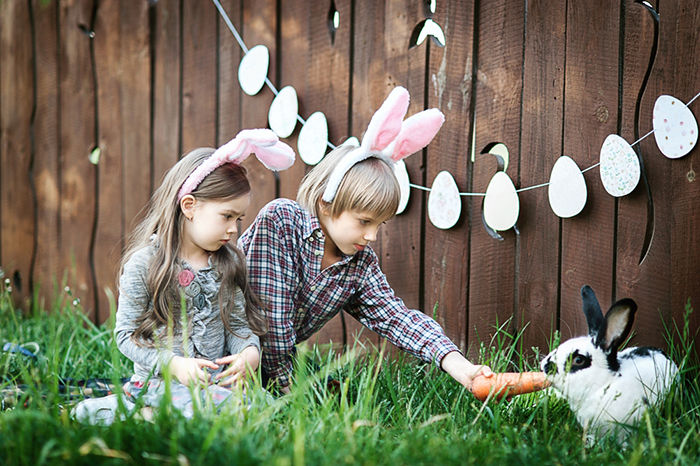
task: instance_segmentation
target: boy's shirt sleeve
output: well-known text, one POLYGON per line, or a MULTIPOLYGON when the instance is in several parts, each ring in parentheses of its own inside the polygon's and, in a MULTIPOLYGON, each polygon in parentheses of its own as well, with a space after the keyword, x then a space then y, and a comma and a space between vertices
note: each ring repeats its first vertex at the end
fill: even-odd
POLYGON ((408 309, 402 300, 396 296, 393 290, 389 285, 375 258, 365 269, 358 292, 348 305, 346 311, 364 325, 388 340, 401 349, 427 362, 434 362, 439 366, 444 356, 453 351, 460 351, 457 347, 445 334, 441 326, 432 318, 417 310, 408 309))
POLYGON ((125 264, 123 273, 120 278, 120 288, 114 333, 118 348, 125 356, 135 363, 148 370, 154 369, 154 375, 162 374, 162 368, 170 362, 174 355, 173 351, 163 348, 139 346, 130 338, 139 325, 138 320, 152 304, 146 285, 147 267, 150 256, 145 249, 135 253, 129 261, 125 264))
POLYGON ((292 357, 296 336, 293 321, 293 306, 295 265, 290 253, 293 249, 294 235, 290 230, 294 224, 292 211, 281 207, 274 209, 274 204, 265 207, 258 215, 255 221, 239 240, 239 246, 246 253, 249 279, 252 288, 267 306, 268 330, 262 353, 262 364, 270 376, 282 387, 288 386, 293 366, 292 357))

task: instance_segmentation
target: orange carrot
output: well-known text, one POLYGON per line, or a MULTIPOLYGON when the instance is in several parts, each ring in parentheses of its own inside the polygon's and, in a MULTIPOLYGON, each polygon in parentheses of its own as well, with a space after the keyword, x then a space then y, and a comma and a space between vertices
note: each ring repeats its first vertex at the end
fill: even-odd
POLYGON ((542 372, 531 372, 517 373, 507 372, 505 373, 498 373, 489 378, 481 375, 476 376, 473 381, 471 390, 473 395, 480 401, 485 401, 490 394, 493 394, 492 399, 499 400, 505 397, 509 398, 516 395, 538 391, 550 386, 550 382, 546 380, 546 375, 542 372))

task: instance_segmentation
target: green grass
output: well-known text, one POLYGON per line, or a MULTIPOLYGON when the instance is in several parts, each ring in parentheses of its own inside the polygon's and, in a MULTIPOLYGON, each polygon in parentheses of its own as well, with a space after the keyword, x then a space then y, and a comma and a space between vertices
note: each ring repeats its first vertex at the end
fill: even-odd
MULTIPOLYGON (((666 330, 674 339, 674 359, 682 366, 679 386, 662 406, 649 411, 623 449, 608 439, 587 447, 580 428, 563 398, 544 392, 516 397, 510 402, 486 405, 478 402, 447 375, 408 356, 386 359, 379 348, 356 348, 341 357, 323 353, 318 347, 302 349, 293 394, 269 402, 261 388, 250 389, 251 408, 227 411, 217 415, 205 409, 190 420, 162 409, 151 423, 131 417, 107 427, 85 426, 71 419, 67 411, 73 402, 58 390, 65 378, 81 379, 98 377, 121 378, 131 374, 130 363, 114 349, 109 324, 99 329, 86 320, 68 292, 63 292, 49 313, 37 311, 24 316, 12 308, 6 289, 0 292, 0 342, 36 342, 41 348, 41 356, 34 361, 24 356, 0 356, 0 366, 3 388, 24 384, 26 393, 11 408, 0 412, 0 465, 84 464, 144 464, 163 465, 262 464, 279 465, 330 464, 336 466, 348 464, 503 465, 696 465, 700 456, 700 394, 696 368, 683 356, 691 351, 692 339, 685 327, 666 330), (342 381, 340 394, 330 393, 320 381, 331 375, 342 381), (306 368, 315 365, 322 367, 315 375, 306 368)), ((482 346, 481 358, 495 369, 517 369, 521 357, 513 349, 518 339, 501 329, 494 341, 482 346)))

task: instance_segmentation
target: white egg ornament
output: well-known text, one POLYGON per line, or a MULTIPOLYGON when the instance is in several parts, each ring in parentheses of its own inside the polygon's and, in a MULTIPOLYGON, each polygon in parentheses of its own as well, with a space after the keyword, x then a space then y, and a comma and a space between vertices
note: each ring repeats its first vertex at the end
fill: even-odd
POLYGON ((561 218, 570 218, 579 214, 583 209, 587 200, 587 189, 584 177, 580 169, 574 160, 567 156, 561 156, 554 165, 551 172, 548 191, 550 205, 554 213, 561 218))
POLYGON ((241 60, 238 70, 238 77, 241 88, 247 95, 256 95, 264 85, 269 66, 269 60, 270 56, 268 48, 263 45, 257 45, 249 50, 241 60))
POLYGON ((286 138, 290 136, 294 130, 297 121, 298 105, 298 100, 296 90, 291 86, 286 86, 280 90, 272 102, 270 106, 268 117, 270 128, 277 134, 279 138, 286 138))
POLYGON ((434 179, 428 199, 428 210, 429 218, 435 227, 442 229, 448 229, 454 226, 457 222, 461 214, 461 201, 458 188, 454 179, 450 173, 446 171, 441 171, 434 179))
POLYGON ((320 111, 312 114, 307 120, 300 131, 297 144, 300 157, 307 165, 316 165, 321 161, 325 154, 328 143, 328 124, 325 115, 320 111))
POLYGON ((639 159, 637 155, 628 142, 616 134, 611 134, 605 140, 601 148, 600 157, 600 176, 604 187, 609 194, 615 197, 621 197, 629 194, 635 189, 639 182, 641 171, 639 159))
POLYGON ((669 95, 662 95, 657 98, 653 112, 653 125, 656 142, 659 149, 667 158, 674 159, 682 157, 692 150, 697 145, 698 135, 698 124, 693 114, 683 102, 669 95))
POLYGON ((394 164, 394 172, 400 187, 400 200, 396 215, 401 214, 407 206, 410 195, 410 181, 407 169, 404 160, 400 160, 394 164))
POLYGON ((514 185, 509 177, 505 172, 499 171, 492 178, 487 188, 483 206, 483 211, 484 219, 489 227, 496 231, 504 231, 510 229, 516 224, 519 214, 519 198, 514 185))

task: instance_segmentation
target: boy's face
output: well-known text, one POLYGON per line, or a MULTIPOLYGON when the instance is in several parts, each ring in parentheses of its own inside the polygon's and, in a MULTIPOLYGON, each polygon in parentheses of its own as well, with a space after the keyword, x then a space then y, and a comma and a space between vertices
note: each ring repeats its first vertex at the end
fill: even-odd
POLYGON ((348 255, 352 255, 359 251, 361 251, 372 241, 376 240, 378 230, 381 224, 385 223, 384 219, 375 218, 372 214, 362 212, 346 211, 334 219, 321 213, 319 219, 326 237, 326 248, 333 245, 342 252, 348 255), (330 240, 331 244, 327 244, 330 240))

